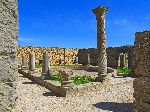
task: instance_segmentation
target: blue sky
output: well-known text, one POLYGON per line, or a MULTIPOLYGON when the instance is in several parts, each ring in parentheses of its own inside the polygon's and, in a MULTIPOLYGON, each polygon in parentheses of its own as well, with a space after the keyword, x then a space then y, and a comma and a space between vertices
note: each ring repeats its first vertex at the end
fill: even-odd
POLYGON ((18 0, 19 10, 19 34, 18 41, 19 39, 18 45, 23 46, 35 46, 54 47, 77 48, 96 48, 96 42, 97 38, 96 33, 96 16, 92 13, 92 9, 100 5, 106 6, 110 8, 106 15, 106 29, 107 47, 118 46, 129 45, 133 45, 135 36, 135 32, 139 31, 148 30, 150 29, 150 0, 18 0))

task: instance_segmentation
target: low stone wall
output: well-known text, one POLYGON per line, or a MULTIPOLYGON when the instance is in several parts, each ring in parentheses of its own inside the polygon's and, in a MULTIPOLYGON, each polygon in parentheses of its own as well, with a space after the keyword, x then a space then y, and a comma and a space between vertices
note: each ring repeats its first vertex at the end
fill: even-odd
POLYGON ((80 85, 72 86, 68 88, 64 87, 59 84, 55 85, 57 84, 52 83, 52 81, 48 80, 44 80, 40 77, 36 76, 38 75, 36 74, 37 75, 33 74, 27 72, 29 71, 19 70, 19 73, 28 78, 34 82, 35 82, 40 85, 54 92, 58 95, 63 97, 70 96, 78 96, 82 95, 87 92, 90 91, 88 92, 93 91, 95 91, 99 89, 104 87, 108 87, 112 85, 108 84, 103 84, 100 82, 93 82, 85 84, 80 85))
POLYGON ((135 62, 134 67, 135 76, 136 78, 134 82, 134 96, 135 100, 134 105, 134 111, 137 112, 150 112, 150 31, 145 31, 143 32, 137 32, 135 35, 135 40, 134 51, 135 56, 134 61, 135 62))
POLYGON ((130 65, 130 66, 134 66, 131 64, 133 64, 133 60, 130 58, 133 57, 133 46, 129 45, 131 46, 127 46, 115 47, 111 47, 107 48, 107 61, 108 59, 107 63, 109 67, 114 67, 115 68, 119 65, 118 60, 119 62, 119 56, 121 53, 126 54, 129 56, 127 57, 131 60, 128 62, 130 65))
POLYGON ((28 73, 28 71, 19 70, 19 73, 26 77, 32 81, 35 82, 40 85, 58 94, 58 95, 65 96, 66 96, 66 93, 64 89, 60 86, 55 85, 51 83, 47 80, 43 80, 42 78, 30 73, 28 73))
MULTIPOLYGON (((106 49, 107 53, 107 65, 108 67, 112 67, 114 68, 118 67, 119 56, 121 53, 128 54, 129 62, 128 62, 130 67, 134 66, 133 65, 133 46, 129 45, 129 46, 114 47, 110 47, 106 49)), ((91 48, 87 49, 79 49, 78 51, 78 55, 77 55, 79 58, 79 63, 86 65, 88 63, 87 59, 88 61, 87 57, 89 53, 90 57, 90 64, 96 66, 98 65, 97 56, 97 49, 95 48, 91 48)))

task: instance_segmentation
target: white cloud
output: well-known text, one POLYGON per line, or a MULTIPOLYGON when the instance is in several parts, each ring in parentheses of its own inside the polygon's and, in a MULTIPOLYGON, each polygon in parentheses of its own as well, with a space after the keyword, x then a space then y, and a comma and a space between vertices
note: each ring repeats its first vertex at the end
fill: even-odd
POLYGON ((30 38, 21 37, 18 39, 20 42, 31 43, 36 42, 36 43, 41 41, 36 39, 30 38))
POLYGON ((120 26, 125 25, 129 25, 130 23, 131 22, 125 19, 119 19, 121 20, 116 20, 115 19, 114 24, 118 25, 122 25, 120 26))
POLYGON ((21 44, 22 44, 26 45, 24 44, 32 45, 37 45, 41 46, 48 45, 56 45, 63 41, 63 38, 45 38, 47 37, 41 38, 30 38, 30 36, 24 37, 25 36, 21 36, 18 38, 18 42, 21 44))

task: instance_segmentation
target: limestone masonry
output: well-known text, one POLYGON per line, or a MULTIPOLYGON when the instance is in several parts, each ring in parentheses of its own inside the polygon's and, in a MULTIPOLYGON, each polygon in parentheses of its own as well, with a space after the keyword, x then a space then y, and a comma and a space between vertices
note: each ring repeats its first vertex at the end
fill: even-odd
POLYGON ((55 65, 59 64, 59 60, 61 60, 61 64, 73 64, 75 60, 75 58, 78 52, 78 49, 75 49, 71 48, 73 49, 59 48, 54 48, 36 47, 28 46, 30 47, 25 47, 19 46, 21 47, 17 47, 18 51, 17 57, 18 56, 21 63, 21 57, 24 56, 28 57, 28 62, 29 60, 29 54, 32 52, 30 51, 34 51, 35 53, 36 63, 40 63, 38 64, 42 63, 42 61, 43 53, 46 52, 49 54, 50 58, 50 63, 51 65, 55 65))
MULTIPOLYGON (((65 60, 65 64, 72 64, 76 63, 76 57, 78 57, 78 63, 80 64, 87 65, 88 63, 88 55, 89 53, 90 60, 90 64, 93 65, 98 65, 97 60, 97 49, 95 48, 80 49, 74 48, 53 48, 37 47, 29 46, 27 47, 19 46, 17 47, 18 51, 17 55, 18 59, 18 60, 21 64, 21 57, 24 56, 28 57, 28 62, 29 60, 29 54, 34 50, 35 53, 36 63, 42 63, 42 57, 44 52, 48 52, 50 57, 50 63, 51 65, 55 65, 59 64, 59 60, 61 60, 61 64, 64 64, 64 60, 65 60)), ((133 46, 123 46, 119 47, 110 47, 106 49, 107 55, 107 66, 116 68, 119 64, 118 63, 120 54, 122 53, 126 54, 124 53, 128 54, 128 58, 130 66, 131 68, 133 65, 133 46)))
POLYGON ((143 32, 137 32, 135 35, 134 54, 135 52, 134 65, 134 70, 136 78, 134 81, 134 96, 135 100, 134 105, 135 112, 150 112, 150 31, 145 31, 143 32))
POLYGON ((0 0, 0 112, 11 112, 13 109, 15 105, 16 95, 17 74, 18 69, 17 66, 17 58, 16 51, 17 53, 16 45, 17 47, 18 29, 18 11, 17 0, 0 0))

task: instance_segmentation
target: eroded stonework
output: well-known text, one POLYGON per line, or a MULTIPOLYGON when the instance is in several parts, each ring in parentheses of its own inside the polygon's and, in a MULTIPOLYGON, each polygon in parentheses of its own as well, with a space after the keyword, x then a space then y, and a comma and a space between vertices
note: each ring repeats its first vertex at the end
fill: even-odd
POLYGON ((18 35, 18 9, 17 0, 0 0, 0 112, 8 112, 13 111, 13 109, 15 105, 16 96, 17 72, 17 54, 16 56, 17 48, 16 50, 18 35))
POLYGON ((134 53, 135 57, 134 58, 134 67, 135 77, 136 77, 134 81, 134 96, 135 100, 134 105, 134 111, 137 112, 150 112, 150 31, 145 31, 143 32, 137 32, 135 35, 134 53))
POLYGON ((105 25, 105 15, 108 10, 109 9, 101 6, 98 7, 92 10, 95 15, 96 15, 97 25, 97 45, 98 61, 98 78, 96 78, 100 81, 103 81, 104 77, 108 76, 107 75, 107 60, 106 45, 106 40, 105 25))
MULTIPOLYGON (((96 66, 98 65, 97 56, 98 58, 97 49, 95 48, 78 49, 76 48, 49 48, 39 47, 29 46, 27 47, 19 46, 17 47, 18 53, 17 51, 18 62, 21 66, 21 58, 22 56, 26 56, 28 59, 29 62, 29 55, 32 51, 34 48, 35 55, 35 59, 36 63, 42 63, 42 56, 44 52, 48 52, 50 56, 50 61, 51 65, 55 65, 59 64, 59 59, 61 59, 61 64, 72 64, 76 63, 76 58, 78 58, 78 63, 80 64, 87 65, 88 63, 88 55, 89 53, 90 60, 90 64, 94 66, 96 66)), ((124 53, 128 54, 129 66, 129 67, 133 67, 133 46, 129 45, 131 46, 112 47, 108 47, 106 50, 107 54, 107 66, 110 67, 117 68, 118 66, 119 55, 122 53, 124 53)))
POLYGON ((45 48, 47 47, 41 47, 27 46, 29 47, 18 46, 17 49, 18 50, 17 57, 19 57, 26 56, 28 59, 29 62, 29 55, 33 50, 35 53, 35 59, 36 63, 41 63, 42 61, 43 53, 46 52, 49 54, 50 58, 50 63, 51 65, 55 65, 59 64, 59 60, 61 60, 61 64, 71 64, 75 63, 75 59, 77 55, 78 51, 78 49, 70 48, 71 49, 67 48, 59 48, 55 47, 47 48, 49 47, 45 48))

